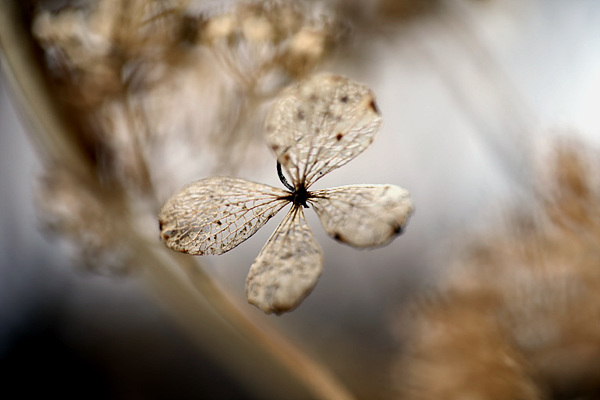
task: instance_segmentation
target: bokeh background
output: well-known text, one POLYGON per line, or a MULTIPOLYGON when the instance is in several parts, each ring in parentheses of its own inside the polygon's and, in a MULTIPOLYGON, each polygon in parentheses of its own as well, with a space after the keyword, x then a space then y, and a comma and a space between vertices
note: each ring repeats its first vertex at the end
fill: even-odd
MULTIPOLYGON (((289 77, 273 76, 259 88, 265 94, 300 75, 321 70, 342 74, 369 85, 376 94, 385 125, 372 146, 358 158, 318 182, 319 188, 356 183, 393 183, 409 189, 417 210, 404 235, 385 248, 361 252, 332 241, 322 230, 315 215, 308 210, 308 220, 324 250, 325 270, 314 292, 292 314, 265 317, 244 301, 244 284, 248 268, 283 215, 268 223, 254 236, 229 254, 201 260, 201 268, 223 288, 247 317, 259 325, 264 321, 321 363, 359 398, 418 398, 395 388, 395 365, 404 353, 407 305, 420 304, 450 272, 453 256, 483 233, 494 229, 506 211, 516 206, 535 208, 536 174, 545 164, 544 153, 558 137, 578 138, 586 149, 600 146, 600 4, 595 0, 558 1, 510 0, 311 2, 309 18, 329 18, 332 25, 316 25, 329 35, 318 60, 305 71, 288 71, 289 77)), ((0 97, 0 361, 6 398, 42 393, 93 398, 278 398, 263 387, 268 384, 240 378, 245 368, 234 368, 210 351, 210 340, 198 346, 197 329, 186 326, 177 307, 146 283, 135 265, 127 265, 133 272, 94 270, 78 258, 77 244, 57 233, 35 204, 56 201, 43 189, 48 169, 59 168, 41 156, 35 134, 4 55, 0 97)), ((260 117, 265 104, 246 106, 254 100, 240 100, 235 78, 218 85, 209 80, 222 66, 198 50, 174 68, 166 83, 148 95, 130 96, 129 110, 145 110, 156 135, 142 155, 157 200, 164 201, 182 184, 211 174, 229 173, 279 187, 274 159, 260 140, 260 117), (207 125, 231 116, 222 110, 241 114, 247 136, 239 137, 231 126, 214 127, 234 134, 207 143, 193 137, 209 135, 207 125)), ((195 22, 217 19, 242 3, 194 2, 185 13, 195 22)), ((98 131, 109 126, 119 133, 149 129, 144 124, 125 128, 114 110, 99 100, 79 107, 101 107, 110 124, 97 124, 98 131)), ((131 153, 123 152, 123 160, 115 162, 118 181, 143 183, 125 194, 144 193, 144 180, 128 174, 131 153)), ((50 21, 67 6, 86 10, 89 2, 46 2, 41 8, 23 6, 30 17, 44 8, 51 10, 50 21)), ((539 397, 576 398, 576 391, 544 391, 543 379, 532 380, 541 387, 539 397)), ((156 228, 147 217, 134 227, 161 245, 156 228)), ((144 70, 153 58, 142 53, 145 63, 133 78, 162 76, 163 71, 144 70)), ((52 66, 59 56, 51 52, 37 61, 52 66)), ((91 258, 112 265, 111 251, 91 258)), ((241 353, 238 357, 252 370, 253 356, 241 353)), ((255 54, 237 60, 245 71, 255 54)), ((137 201, 135 207, 156 207, 137 201)), ((136 90, 134 78, 126 90, 136 90)), ((118 249, 115 264, 122 262, 118 249)), ((593 238, 590 247, 600 247, 593 238)), ((190 45, 210 47, 203 42, 190 45)))

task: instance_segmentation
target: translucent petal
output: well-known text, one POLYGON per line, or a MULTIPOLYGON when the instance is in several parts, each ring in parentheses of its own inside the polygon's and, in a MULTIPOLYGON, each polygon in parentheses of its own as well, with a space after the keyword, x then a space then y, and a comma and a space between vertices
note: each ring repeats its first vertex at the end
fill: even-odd
POLYGON ((248 301, 267 313, 275 313, 279 314, 294 309, 312 290, 321 274, 323 265, 322 252, 305 220, 302 208, 298 206, 294 206, 269 239, 252 265, 247 279, 246 288, 248 301))
POLYGON ((362 152, 370 145, 381 124, 381 117, 376 107, 373 93, 366 86, 358 84, 343 77, 325 73, 316 75, 283 91, 271 108, 264 124, 268 142, 276 155, 278 160, 292 178, 296 187, 303 185, 307 188, 323 175, 345 164, 362 152))
POLYGON ((385 245, 402 232, 413 210, 412 205, 408 191, 400 187, 392 185, 352 185, 311 192, 310 202, 319 216, 322 224, 327 233, 337 240, 359 248, 372 247, 385 245))
POLYGON ((285 205, 290 201, 282 199, 290 193, 270 186, 230 177, 214 177, 191 183, 180 192, 166 202, 158 214, 162 238, 169 247, 175 250, 195 255, 221 254, 232 249, 251 236, 285 205))

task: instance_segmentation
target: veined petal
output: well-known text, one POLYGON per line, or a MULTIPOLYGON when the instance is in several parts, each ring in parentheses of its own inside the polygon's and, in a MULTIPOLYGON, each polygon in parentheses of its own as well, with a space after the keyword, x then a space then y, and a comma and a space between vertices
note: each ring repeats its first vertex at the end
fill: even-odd
POLYGON ((274 313, 279 314, 294 309, 312 290, 316 284, 321 274, 323 265, 322 251, 305 219, 302 208, 298 206, 294 206, 271 236, 252 265, 247 279, 246 288, 248 301, 267 313, 274 313))
POLYGON ((265 123, 267 140, 278 160, 291 177, 296 187, 303 185, 307 188, 324 175, 345 164, 361 153, 370 145, 379 129, 382 120, 376 105, 374 95, 369 88, 344 77, 326 73, 320 73, 291 86, 282 92, 270 110, 265 123))
POLYGON ((402 233, 413 211, 412 203, 408 191, 398 186, 392 185, 351 185, 311 192, 310 202, 319 216, 322 224, 327 233, 337 240, 355 247, 361 248, 381 246, 387 244, 396 236, 402 233))
POLYGON ((194 182, 188 185, 180 192, 166 202, 160 211, 158 216, 162 238, 169 248, 194 255, 221 254, 232 249, 251 236, 290 201, 282 198, 288 196, 288 192, 270 186, 230 177, 213 177, 194 182))

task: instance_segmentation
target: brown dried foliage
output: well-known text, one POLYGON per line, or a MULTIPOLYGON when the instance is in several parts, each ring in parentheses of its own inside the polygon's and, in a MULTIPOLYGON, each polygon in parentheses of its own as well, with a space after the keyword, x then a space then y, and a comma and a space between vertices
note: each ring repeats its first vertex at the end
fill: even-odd
POLYGON ((132 267, 127 228, 120 223, 128 218, 127 209, 123 207, 123 199, 114 192, 109 193, 81 179, 80 175, 74 174, 63 166, 57 166, 51 173, 46 175, 39 181, 36 199, 36 205, 39 213, 41 226, 48 232, 60 232, 63 238, 69 238, 64 243, 75 259, 76 266, 93 270, 103 274, 122 274, 132 267), (112 214, 107 216, 107 210, 112 214))
MULTIPOLYGON (((119 241, 118 230, 108 231, 89 220, 94 213, 69 215, 58 211, 67 208, 96 210, 89 200, 106 206, 104 212, 107 221, 124 212, 137 219, 154 216, 160 204, 184 183, 192 179, 216 173, 230 173, 242 167, 262 142, 261 132, 264 104, 288 82, 307 75, 324 57, 337 36, 333 19, 315 12, 301 3, 282 1, 239 2, 212 14, 209 9, 199 12, 189 6, 187 0, 138 0, 123 2, 99 0, 80 8, 64 8, 57 11, 41 10, 35 15, 32 31, 42 50, 51 84, 76 134, 73 139, 87 155, 105 190, 91 193, 84 187, 64 183, 81 178, 67 176, 70 170, 77 170, 78 166, 64 165, 58 160, 46 170, 40 190, 42 221, 54 221, 46 227, 71 237, 84 254, 95 255, 104 247, 107 257, 119 241), (114 210, 112 197, 122 199, 114 210), (61 204, 67 198, 69 204, 52 207, 43 204, 61 204), (82 236, 85 230, 95 231, 82 236), (95 240, 81 240, 93 236, 95 240)), ((88 265, 106 258, 94 256, 88 265)))
POLYGON ((597 396, 600 391, 600 261, 600 194, 598 160, 599 152, 588 151, 581 142, 561 140, 553 148, 553 152, 545 159, 536 191, 535 207, 526 209, 522 206, 508 214, 505 226, 471 241, 434 298, 417 303, 405 330, 406 348, 398 360, 393 377, 400 398, 413 399, 509 399, 570 398, 576 396, 597 396))

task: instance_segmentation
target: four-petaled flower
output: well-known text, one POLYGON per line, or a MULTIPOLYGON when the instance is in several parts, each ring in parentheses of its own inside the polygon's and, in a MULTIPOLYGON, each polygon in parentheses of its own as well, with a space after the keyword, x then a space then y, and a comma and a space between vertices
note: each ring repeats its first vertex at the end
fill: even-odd
POLYGON ((305 219, 303 209, 313 206, 328 234, 337 240, 358 248, 382 246, 402 232, 412 212, 412 205, 407 191, 395 185, 355 185, 312 191, 308 190, 316 180, 354 158, 370 145, 381 124, 381 118, 371 91, 366 87, 339 76, 328 74, 320 74, 285 89, 272 107, 265 121, 267 141, 277 158, 279 178, 289 191, 233 177, 213 177, 191 183, 165 203, 159 214, 159 219, 162 239, 171 249, 195 255, 221 254, 232 249, 251 236, 284 206, 291 203, 291 209, 267 242, 250 268, 246 286, 248 301, 267 313, 281 313, 295 308, 313 289, 322 271, 322 252, 305 219), (281 165, 291 178, 292 186, 287 182, 281 170, 281 165))

